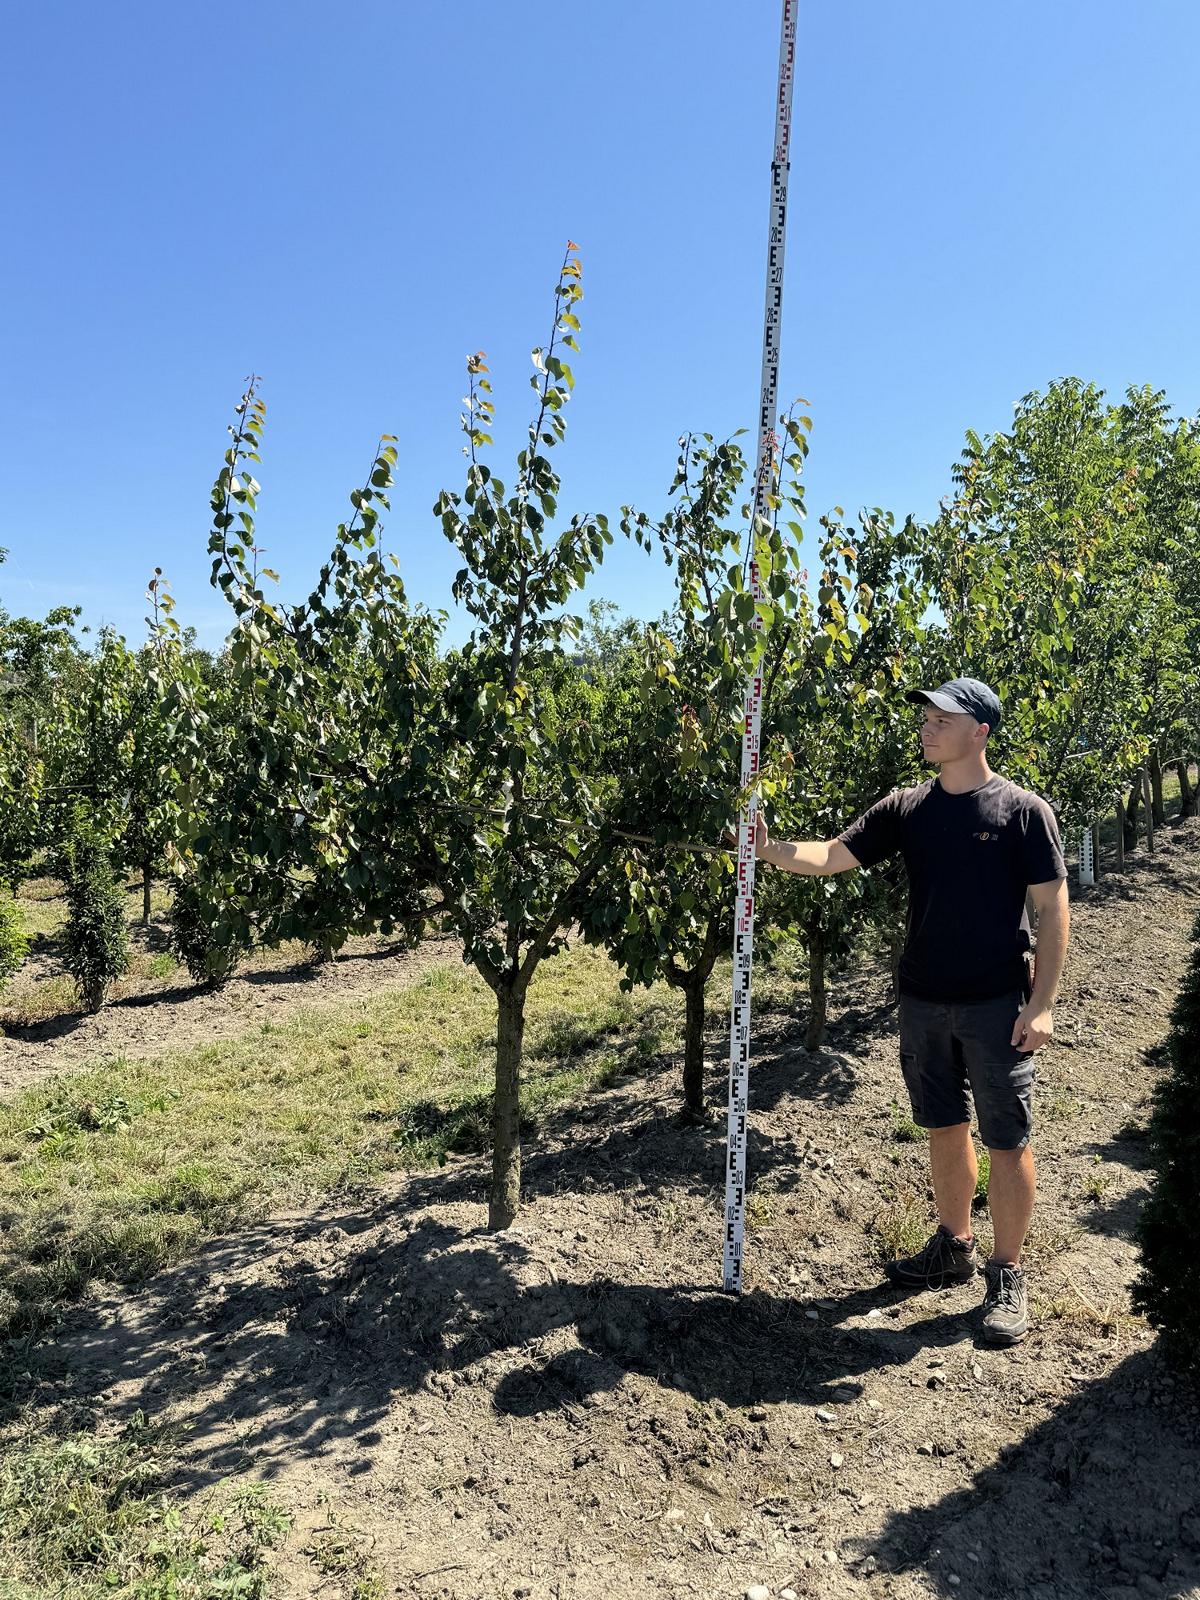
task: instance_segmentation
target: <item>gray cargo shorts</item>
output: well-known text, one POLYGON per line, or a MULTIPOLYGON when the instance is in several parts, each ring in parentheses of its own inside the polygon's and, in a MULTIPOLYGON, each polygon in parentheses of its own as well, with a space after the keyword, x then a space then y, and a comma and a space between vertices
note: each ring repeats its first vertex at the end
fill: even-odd
POLYGON ((899 1003, 900 1060, 915 1123, 924 1128, 935 1129, 969 1122, 973 1097, 982 1143, 991 1150, 1015 1150, 1024 1147, 1031 1137, 1034 1052, 1020 1052, 1010 1043, 1013 1025, 1026 997, 1015 987, 1010 993, 983 1001, 941 1003, 901 995, 899 1003))

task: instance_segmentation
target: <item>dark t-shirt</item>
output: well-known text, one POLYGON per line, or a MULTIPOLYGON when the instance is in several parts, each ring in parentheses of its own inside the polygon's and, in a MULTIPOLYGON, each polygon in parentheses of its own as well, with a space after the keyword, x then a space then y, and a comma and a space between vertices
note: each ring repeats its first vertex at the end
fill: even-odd
POLYGON ((936 776, 917 787, 893 790, 838 836, 862 867, 871 867, 899 851, 905 860, 910 886, 906 942, 899 969, 900 992, 924 999, 942 1001, 988 999, 1020 987, 1024 980, 1024 958, 1031 945, 1024 902, 1027 886, 1067 877, 1056 820, 1046 801, 996 774, 978 789, 958 795, 945 791, 936 776))

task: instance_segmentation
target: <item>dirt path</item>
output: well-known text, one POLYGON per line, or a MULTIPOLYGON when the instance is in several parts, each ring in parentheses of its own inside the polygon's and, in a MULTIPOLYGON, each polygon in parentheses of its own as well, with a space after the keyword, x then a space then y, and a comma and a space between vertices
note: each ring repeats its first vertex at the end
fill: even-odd
MULTIPOLYGON (((1158 856, 1074 896, 1074 937, 1053 1042, 1040 1057, 1037 1143, 1043 1188, 1029 1258, 1036 1324, 1025 1344, 1007 1353, 978 1345, 973 1329, 981 1286, 906 1298, 882 1284, 875 1239, 924 1205, 926 1147, 899 1141, 890 1103, 901 1094, 893 1021, 880 972, 839 987, 831 1048, 809 1054, 788 1017, 757 1025, 752 1086, 748 1291, 738 1303, 716 1292, 724 1148, 722 1125, 684 1131, 675 1121, 677 1064, 660 1063, 551 1123, 527 1155, 524 1213, 509 1233, 486 1235, 482 1162, 397 1181, 365 1206, 321 1205, 222 1240, 137 1296, 116 1293, 76 1312, 54 1352, 69 1377, 51 1389, 111 1425, 138 1409, 187 1424, 185 1487, 231 1472, 271 1478, 300 1519, 277 1559, 274 1595, 346 1600, 366 1593, 451 1600, 737 1600, 755 1583, 774 1595, 1128 1600, 1200 1594, 1200 1420, 1196 1397, 1161 1365, 1149 1329, 1128 1314, 1135 1216, 1146 1187, 1144 1125, 1156 1057, 1200 902, 1200 824, 1168 829, 1158 856)), ((721 1029, 713 1025, 710 1095, 723 1097, 721 1029)))
MULTIPOLYGON (((168 983, 131 979, 97 1015, 71 1011, 42 1022, 5 1024, 0 1032, 0 1096, 8 1095, 46 1074, 116 1058, 145 1058, 242 1035, 268 1021, 278 1023, 298 1010, 331 1007, 406 985, 433 963, 460 960, 459 946, 451 938, 435 937, 408 951, 383 938, 350 938, 335 962, 315 965, 303 955, 289 959, 287 953, 268 953, 250 961, 221 990, 202 990, 183 977, 168 983)), ((32 955, 20 977, 24 990, 63 971, 53 946, 32 955)), ((135 929, 134 942, 146 942, 140 929, 135 929)), ((14 984, 14 993, 19 999, 23 987, 14 984)))

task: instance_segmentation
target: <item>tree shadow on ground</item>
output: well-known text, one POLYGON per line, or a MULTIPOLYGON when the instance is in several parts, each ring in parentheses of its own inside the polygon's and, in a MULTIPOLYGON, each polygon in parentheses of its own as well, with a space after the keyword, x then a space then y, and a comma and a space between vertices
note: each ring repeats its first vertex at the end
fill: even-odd
POLYGON ((124 996, 108 1003, 108 1010, 135 1010, 149 1008, 162 1003, 178 1004, 187 1002, 202 994, 211 993, 211 989, 202 984, 190 980, 185 982, 146 992, 124 996))
MULTIPOLYGON (((724 1107, 697 1124, 684 1117, 678 1089, 679 1060, 661 1054, 643 1055, 635 1039, 621 1037, 620 1026, 597 1034, 593 1029, 574 1044, 605 1045, 613 1054, 588 1099, 523 1118, 522 1194, 526 1199, 576 1190, 586 1192, 683 1188, 687 1193, 722 1193, 727 1146, 724 1107)), ((805 1108, 815 1102, 839 1106, 850 1102, 857 1081, 851 1064, 831 1052, 807 1052, 800 1043, 803 1029, 789 1022, 758 1040, 752 1087, 753 1111, 778 1111, 794 1103, 794 1126, 773 1138, 751 1123, 747 1131, 750 1186, 768 1178, 775 1193, 795 1188, 802 1163, 805 1108)), ((420 1154, 423 1146, 443 1144, 454 1154, 484 1155, 490 1140, 490 1095, 482 1094, 452 1105, 430 1100, 393 1111, 383 1109, 370 1113, 370 1120, 384 1127, 391 1123, 396 1144, 420 1154)), ((417 1203, 479 1201, 487 1185, 482 1167, 474 1163, 459 1170, 412 1177, 417 1203)), ((528 1060, 555 1059, 552 1050, 531 1050, 528 1060)), ((571 1071, 573 1046, 558 1071, 571 1071)), ((714 1095, 718 1087, 715 1072, 709 1082, 714 1095)))
MULTIPOLYGON (((901 1296, 881 1279, 809 1305, 780 1291, 733 1297, 684 1280, 644 1284, 591 1275, 571 1232, 551 1226, 555 1196, 609 1192, 718 1194, 725 1158, 724 1125, 682 1130, 672 1110, 643 1101, 640 1083, 626 1095, 555 1118, 563 1143, 530 1153, 524 1188, 546 1202, 504 1234, 478 1228, 483 1163, 408 1178, 391 1197, 318 1205, 311 1216, 277 1219, 216 1241, 142 1291, 74 1312, 56 1345, 42 1352, 42 1372, 86 1399, 119 1387, 121 1412, 186 1418, 189 1442, 179 1486, 193 1489, 248 1467, 269 1478, 310 1457, 333 1456, 352 1477, 374 1471, 379 1444, 415 1402, 447 1408, 458 1386, 478 1386, 498 1415, 535 1423, 615 1395, 632 1373, 708 1406, 717 1401, 738 1413, 726 1428, 732 1448, 754 1446, 746 1408, 776 1405, 855 1406, 870 1378, 929 1354, 972 1345, 979 1296, 974 1288, 950 1291, 915 1320, 900 1322, 901 1296)), ((1183 1406, 1165 1414, 1152 1403, 1168 1381, 1156 1358, 1138 1354, 1070 1401, 1013 1452, 931 1508, 894 1514, 859 1553, 882 1568, 922 1567, 944 1594, 956 1591, 949 1575, 977 1579, 966 1592, 1047 1600, 1180 1593, 1168 1583, 1200 1575, 1188 1565, 1200 1547, 1195 1426, 1183 1406)), ((795 1140, 762 1138, 751 1128, 751 1171, 792 1188, 805 1178, 795 1140)), ((782 1098, 821 1090, 829 1060, 794 1062, 783 1052, 757 1069, 784 1081, 758 1085, 782 1098)), ((825 1089, 836 1101, 844 1090, 836 1066, 825 1089)))
POLYGON ((853 1096, 858 1080, 852 1063, 825 1046, 811 1052, 804 1044, 805 1024, 778 1013, 771 1013, 758 1020, 754 1036, 754 1054, 751 1069, 751 1111, 775 1110, 789 1098, 832 1106, 847 1104, 853 1096))
POLYGON ((6 1022, 0 1025, 0 1035, 23 1042, 47 1042, 68 1037, 75 1032, 85 1023, 89 1014, 81 1010, 61 1012, 49 1018, 29 1023, 6 1022))
POLYGON ((559 1254, 517 1232, 488 1234, 415 1213, 409 1198, 362 1227, 361 1218, 324 1216, 285 1235, 263 1228, 213 1245, 180 1271, 160 1277, 152 1293, 77 1312, 44 1363, 47 1377, 59 1361, 82 1393, 94 1395, 121 1384, 124 1411, 157 1412, 167 1403, 188 1422, 191 1487, 244 1466, 250 1458, 269 1476, 295 1455, 323 1455, 336 1444, 351 1457, 349 1471, 369 1471, 381 1428, 398 1398, 425 1390, 448 1397, 458 1384, 484 1384, 500 1414, 530 1417, 607 1393, 634 1371, 699 1400, 738 1408, 788 1402, 842 1402, 862 1391, 858 1379, 930 1348, 963 1341, 979 1297, 902 1329, 879 1312, 902 1298, 884 1282, 824 1302, 816 1322, 790 1297, 757 1292, 739 1298, 687 1283, 646 1285, 569 1278, 570 1246, 559 1254), (877 1321, 853 1327, 874 1310, 877 1321))
POLYGON ((871 1003, 845 1006, 836 1019, 827 1026, 826 1035, 831 1042, 846 1036, 853 1040, 860 1040, 863 1036, 874 1037, 895 1033, 897 1028, 897 1003, 895 998, 887 998, 871 1003))
MULTIPOLYGON (((1147 1129, 1127 1123, 1106 1140, 1086 1142, 1079 1147, 1079 1154, 1093 1156, 1096 1181, 1103 1183, 1107 1177, 1106 1166, 1119 1166, 1131 1174, 1143 1175, 1153 1172, 1153 1159, 1147 1129)), ((1150 1183, 1143 1181, 1137 1183, 1123 1194, 1106 1202, 1102 1193, 1093 1195, 1085 1204, 1080 1214, 1090 1231, 1133 1239, 1142 1209, 1150 1193, 1150 1183)), ((1156 1046, 1144 1052, 1147 1060, 1157 1060, 1163 1047, 1156 1046)))
MULTIPOLYGON (((81 1009, 73 1009, 30 1023, 9 1023, 2 1026, 7 1036, 29 1043, 45 1043, 71 1035, 93 1015, 81 1009)), ((160 1004, 184 1004, 212 991, 206 986, 190 981, 118 997, 107 1001, 103 1010, 116 1013, 151 1008, 160 1004)))
MULTIPOLYGON (((339 951, 333 960, 306 955, 280 966, 241 970, 234 974, 237 980, 256 987, 282 986, 312 982, 324 973, 343 968, 392 960, 413 952, 418 947, 404 941, 395 941, 379 949, 355 951, 339 951)), ((424 942, 426 948, 442 941, 431 939, 424 942)))
MULTIPOLYGON (((660 1055, 645 1057, 636 1039, 612 1036, 612 1061, 595 1086, 609 1091, 526 1119, 522 1191, 527 1201, 550 1195, 639 1194, 644 1201, 668 1190, 715 1201, 725 1192, 726 1118, 715 1116, 697 1127, 681 1121, 675 1081, 679 1064, 660 1055)), ((794 1118, 784 1114, 782 1131, 770 1136, 752 1123, 747 1134, 749 1193, 762 1183, 776 1195, 792 1193, 805 1184, 805 1106, 811 1102, 845 1103, 855 1087, 852 1069, 835 1055, 806 1052, 794 1044, 799 1030, 789 1024, 761 1052, 755 1068, 754 1105, 772 1107, 780 1124, 780 1108, 794 1101, 794 1118)), ((450 1106, 433 1101, 369 1113, 365 1120, 390 1130, 395 1147, 416 1164, 428 1162, 442 1148, 457 1156, 481 1158, 490 1138, 490 1096, 480 1095, 450 1106)), ((464 1159, 441 1169, 418 1171, 405 1180, 409 1203, 417 1207, 478 1204, 487 1193, 487 1167, 484 1159, 464 1159)), ((72 1278, 68 1299, 80 1299, 97 1281, 154 1287, 160 1274, 147 1275, 120 1230, 101 1230, 87 1236, 87 1272, 72 1278)), ((31 1296, 31 1304, 15 1307, 19 1324, 36 1329, 45 1327, 64 1307, 42 1304, 44 1271, 36 1270, 44 1244, 34 1237, 28 1260, 11 1253, 5 1276, 19 1303, 31 1296)))
POLYGON ((1150 1192, 1149 1185, 1141 1184, 1123 1195, 1105 1203, 1102 1199, 1091 1200, 1082 1207, 1078 1214, 1090 1232, 1115 1236, 1127 1240, 1134 1240, 1141 1212, 1150 1192))
POLYGON ((887 1570, 920 1567, 940 1595, 1022 1596, 1024 1600, 1123 1600, 1193 1596, 1200 1584, 1200 1439, 1195 1418, 1195 1392, 1170 1376, 1156 1351, 1131 1354, 1104 1377, 1090 1383, 970 1483, 929 1505, 891 1514, 880 1538, 858 1541, 861 1554, 887 1570))
MULTIPOLYGON (((350 1477, 371 1473, 382 1438, 397 1429, 397 1403, 428 1395, 427 1420, 448 1412, 457 1388, 479 1386, 499 1415, 536 1424, 615 1397, 632 1373, 705 1405, 729 1408, 722 1435, 731 1451, 755 1447, 754 1408, 787 1405, 839 1407, 851 1428, 868 1379, 931 1354, 971 1346, 978 1295, 955 1290, 931 1303, 928 1315, 902 1325, 891 1317, 902 1297, 885 1284, 860 1286, 822 1305, 816 1320, 785 1294, 756 1292, 737 1298, 686 1282, 646 1285, 567 1277, 568 1259, 536 1234, 487 1234, 418 1212, 400 1202, 370 1222, 328 1214, 285 1235, 265 1231, 216 1245, 153 1297, 78 1315, 58 1354, 88 1393, 122 1385, 122 1410, 156 1413, 166 1404, 186 1422, 190 1448, 178 1484, 192 1491, 248 1466, 267 1479, 307 1458, 334 1455, 350 1477)), ((886 1571, 920 1567, 946 1596, 970 1576, 970 1593, 1049 1600, 1179 1593, 1200 1577, 1200 1515, 1194 1395, 1170 1377, 1156 1354, 1141 1352, 1085 1387, 1023 1440, 935 1505, 890 1513, 871 1535, 852 1542, 860 1558, 886 1571)))

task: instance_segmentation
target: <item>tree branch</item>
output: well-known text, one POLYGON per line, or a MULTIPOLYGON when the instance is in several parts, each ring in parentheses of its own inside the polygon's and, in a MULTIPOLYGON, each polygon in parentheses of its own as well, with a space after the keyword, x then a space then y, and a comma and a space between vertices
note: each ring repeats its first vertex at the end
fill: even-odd
POLYGON ((579 899, 598 874, 615 847, 615 840, 608 836, 603 836, 593 844, 591 859, 582 865, 576 878, 561 895, 532 942, 519 969, 519 981, 523 989, 528 985, 538 964, 545 954, 556 933, 567 922, 579 899))

